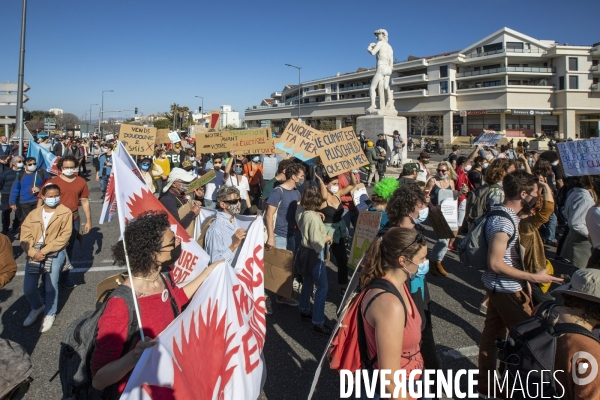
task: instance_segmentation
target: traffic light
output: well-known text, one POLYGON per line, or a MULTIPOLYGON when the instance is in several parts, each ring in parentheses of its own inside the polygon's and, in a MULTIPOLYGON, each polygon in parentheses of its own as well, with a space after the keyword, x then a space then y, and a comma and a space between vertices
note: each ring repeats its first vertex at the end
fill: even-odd
POLYGON ((135 114, 139 113, 138 112, 138 108, 136 107, 134 111, 135 111, 135 114))
POLYGON ((202 107, 199 107, 198 109, 200 114, 202 111, 202 107))

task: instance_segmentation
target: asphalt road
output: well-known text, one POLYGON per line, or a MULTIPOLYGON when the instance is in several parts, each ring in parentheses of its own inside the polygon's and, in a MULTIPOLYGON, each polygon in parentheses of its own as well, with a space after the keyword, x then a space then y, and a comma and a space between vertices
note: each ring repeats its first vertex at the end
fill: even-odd
MULTIPOLYGON (((13 281, 0 291, 0 337, 10 339, 23 345, 31 355, 35 370, 33 383, 25 399, 61 399, 61 388, 58 374, 58 358, 61 338, 66 327, 84 312, 94 308, 96 286, 101 280, 118 272, 121 268, 113 264, 110 249, 120 235, 117 221, 103 225, 97 224, 101 207, 99 186, 95 181, 89 182, 93 224, 92 232, 84 236, 83 246, 76 245, 72 277, 79 285, 71 291, 61 289, 59 296, 59 311, 54 326, 49 332, 42 334, 38 333, 40 321, 25 329, 21 324, 31 308, 23 295, 23 275, 25 260, 17 240, 12 243, 19 267, 19 274, 13 281)), ((483 295, 480 271, 460 265, 456 253, 448 252, 443 266, 452 274, 447 277, 428 277, 432 301, 431 308, 436 343, 442 369, 472 369, 477 367, 477 347, 485 318, 477 311, 483 295)), ((311 323, 300 318, 298 309, 273 302, 274 314, 267 317, 267 337, 264 351, 268 370, 268 377, 260 399, 279 400, 307 398, 315 371, 329 338, 313 331, 311 323)), ((339 376, 325 364, 314 399, 339 399, 339 376)), ((337 306, 341 301, 335 266, 328 264, 329 290, 326 307, 326 317, 329 324, 334 325, 337 306)), ((558 264, 556 273, 569 272, 558 264)), ((434 243, 431 230, 428 230, 430 246, 434 243)), ((399 170, 390 170, 388 176, 394 176, 399 170)), ((549 258, 555 254, 549 252, 549 258)))

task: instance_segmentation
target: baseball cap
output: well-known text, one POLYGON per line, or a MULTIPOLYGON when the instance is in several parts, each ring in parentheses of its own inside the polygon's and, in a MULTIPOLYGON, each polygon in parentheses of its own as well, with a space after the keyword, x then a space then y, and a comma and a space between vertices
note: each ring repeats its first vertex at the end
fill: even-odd
POLYGON ((407 163, 403 165, 403 174, 412 174, 414 169, 416 169, 417 172, 420 171, 420 168, 418 163, 407 163))
POLYGON ((572 276, 570 282, 562 285, 555 289, 552 293, 562 293, 581 298, 590 301, 600 303, 600 270, 594 269, 582 269, 576 271, 572 276))

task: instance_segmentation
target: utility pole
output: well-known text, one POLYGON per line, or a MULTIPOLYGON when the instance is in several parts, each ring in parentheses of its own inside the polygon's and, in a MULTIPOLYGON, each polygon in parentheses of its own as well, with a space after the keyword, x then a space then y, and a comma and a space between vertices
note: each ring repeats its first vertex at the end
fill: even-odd
POLYGON ((301 113, 300 112, 301 104, 302 90, 300 76, 300 72, 302 68, 302 67, 295 66, 290 64, 286 64, 284 65, 289 66, 297 69, 298 71, 298 90, 299 88, 298 95, 298 119, 299 123, 301 119, 300 117, 301 113))
POLYGON ((103 107, 103 103, 104 93, 107 92, 114 92, 114 90, 103 90, 102 93, 102 104, 99 117, 99 124, 98 129, 101 139, 102 137, 102 132, 101 127, 104 109, 103 107))

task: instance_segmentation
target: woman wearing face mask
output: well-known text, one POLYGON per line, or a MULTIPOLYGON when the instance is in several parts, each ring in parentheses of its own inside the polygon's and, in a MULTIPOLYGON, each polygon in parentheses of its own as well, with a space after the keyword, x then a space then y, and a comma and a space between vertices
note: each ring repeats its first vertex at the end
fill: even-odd
POLYGON ((44 319, 39 332, 47 332, 52 326, 54 322, 58 303, 58 280, 66 255, 65 250, 72 232, 71 210, 60 203, 60 189, 58 185, 48 184, 42 188, 41 195, 43 206, 35 209, 26 217, 21 226, 21 245, 27 256, 27 261, 25 269, 24 293, 31 307, 31 311, 23 324, 26 328, 31 325, 44 313, 44 319), (38 282, 41 275, 45 280, 45 305, 38 288, 38 282))
MULTIPOLYGON (((141 214, 126 226, 124 236, 132 275, 122 284, 134 288, 139 306, 140 317, 143 322, 143 331, 146 337, 144 342, 139 341, 139 330, 129 339, 127 335, 131 311, 124 300, 118 297, 110 297, 98 322, 97 344, 91 359, 92 385, 97 390, 104 390, 102 398, 116 398, 124 389, 131 373, 144 349, 156 345, 154 338, 172 322, 217 264, 212 264, 188 284, 181 288, 174 285, 172 273, 160 273, 175 263, 181 253, 181 245, 171 230, 167 214, 163 212, 150 211, 141 214)), ((125 265, 126 261, 122 239, 112 248, 113 256, 118 265, 125 265)))
MULTIPOLYGON (((422 317, 409 291, 407 283, 428 268, 427 251, 427 243, 424 235, 411 229, 401 228, 392 228, 382 237, 375 240, 371 246, 362 264, 361 285, 366 291, 360 305, 361 315, 370 359, 377 357, 373 368, 391 370, 392 377, 398 370, 403 370, 408 377, 413 370, 422 370, 427 367, 422 356, 420 344, 421 340, 422 317), (396 293, 377 288, 368 289, 368 285, 382 279, 392 284, 396 293)), ((396 388, 393 378, 385 387, 387 393, 393 393, 396 388)), ((414 379, 420 379, 417 374, 414 379)))
MULTIPOLYGON (((441 207, 442 200, 449 198, 455 198, 454 192, 455 190, 454 181, 458 177, 449 162, 442 162, 438 164, 437 173, 428 182, 425 189, 431 192, 431 202, 433 206, 441 207)), ((433 265, 432 274, 434 275, 441 274, 443 277, 449 275, 442 265, 442 261, 450 245, 452 244, 450 239, 438 239, 432 250, 431 259, 433 265)))
POLYGON ((250 214, 250 188, 248 178, 243 173, 243 164, 237 159, 235 151, 230 151, 231 156, 225 168, 225 173, 223 177, 225 186, 232 186, 237 188, 240 192, 241 204, 241 214, 244 215, 250 214))
POLYGON ((158 165, 153 163, 149 157, 144 157, 139 164, 140 171, 148 188, 153 192, 157 198, 158 196, 157 189, 155 183, 155 179, 160 178, 163 173, 162 168, 158 165))
POLYGON ((356 177, 351 173, 351 180, 350 184, 342 189, 339 188, 338 176, 332 178, 326 175, 322 179, 319 175, 315 175, 320 189, 321 196, 324 200, 319 210, 324 216, 324 222, 328 233, 333 239, 331 246, 331 251, 335 258, 338 271, 338 281, 342 294, 345 293, 348 283, 348 259, 346 249, 346 240, 348 236, 348 230, 344 220, 342 218, 344 210, 340 197, 349 194, 356 184, 356 177))
POLYGON ((314 330, 329 336, 332 332, 332 328, 325 324, 325 301, 327 296, 328 286, 327 271, 324 261, 325 244, 332 242, 332 237, 327 234, 327 230, 317 211, 324 201, 318 188, 312 185, 305 188, 296 211, 295 217, 302 240, 295 258, 295 265, 299 266, 303 281, 299 306, 302 319, 312 319, 314 330), (317 287, 314 296, 314 302, 313 311, 310 310, 310 298, 313 291, 313 285, 317 287))

